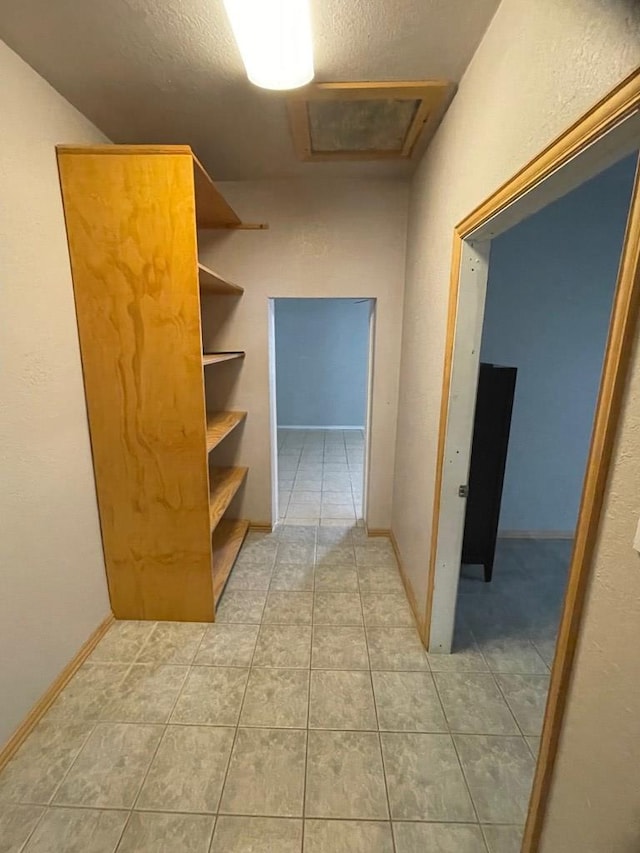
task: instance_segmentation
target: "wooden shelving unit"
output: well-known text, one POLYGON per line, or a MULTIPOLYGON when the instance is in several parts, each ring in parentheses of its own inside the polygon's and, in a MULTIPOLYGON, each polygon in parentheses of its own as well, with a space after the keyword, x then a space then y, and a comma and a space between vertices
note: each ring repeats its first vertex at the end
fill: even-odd
POLYGON ((241 296, 244 292, 244 288, 230 282, 219 275, 212 270, 200 263, 198 264, 199 274, 199 283, 202 292, 215 295, 222 295, 241 296))
POLYGON ((202 360, 204 366, 205 366, 235 359, 240 359, 245 357, 245 353, 241 351, 235 352, 207 353, 203 353, 202 360))
POLYGON ((229 518, 229 507, 247 477, 247 467, 209 467, 209 456, 248 415, 244 411, 208 411, 203 379, 203 367, 245 357, 244 351, 203 353, 201 295, 240 297, 244 290, 199 262, 197 252, 197 229, 262 228, 266 225, 245 225, 220 192, 188 146, 101 145, 88 147, 58 146, 57 155, 71 263, 98 502, 112 610, 118 619, 215 621, 215 609, 248 528, 248 521, 229 518))
POLYGON ((207 414, 206 434, 207 448, 208 453, 212 450, 219 444, 241 423, 245 420, 247 413, 242 411, 222 411, 218 412, 212 412, 207 414))

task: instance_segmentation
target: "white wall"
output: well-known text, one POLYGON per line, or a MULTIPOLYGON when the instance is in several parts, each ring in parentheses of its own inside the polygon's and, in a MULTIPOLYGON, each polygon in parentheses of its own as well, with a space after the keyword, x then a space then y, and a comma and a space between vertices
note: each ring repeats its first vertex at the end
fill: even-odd
POLYGON ((95 494, 68 254, 54 147, 56 143, 104 143, 105 137, 4 44, 0 42, 0 406, 0 657, 0 745, 8 738, 35 702, 109 612, 109 607, 95 494))
MULTIPOLYGON (((640 7, 635 0, 503 0, 463 80, 456 97, 414 179, 410 204, 401 380, 397 434, 393 524, 406 572, 419 602, 426 600, 439 414, 453 226, 640 64, 640 7)), ((640 479, 640 353, 636 347, 603 515, 591 585, 588 591, 583 633, 569 695, 566 723, 560 738, 558 764, 552 781, 550 806, 539 853, 578 850, 582 853, 630 853, 639 847, 638 792, 640 788, 640 658, 637 653, 640 598, 640 559, 630 546, 640 511, 637 486, 640 479)))
POLYGON ((275 307, 275 327, 278 425, 283 426, 298 426, 327 427, 346 426, 363 428, 366 420, 366 408, 370 302, 362 300, 334 299, 277 299, 275 307))
POLYGON ((203 261, 247 288, 238 304, 214 298, 203 309, 205 347, 247 350, 243 365, 207 369, 207 387, 210 401, 247 410, 249 415, 242 431, 226 442, 219 462, 227 461, 232 456, 250 467, 247 485, 236 509, 254 522, 271 521, 271 490, 268 382, 268 297, 320 297, 373 298, 377 300, 374 351, 374 375, 368 522, 371 528, 390 528, 391 511, 406 235, 407 184, 399 181, 307 181, 221 183, 220 188, 246 222, 269 222, 269 230, 199 235, 203 261))
POLYGON ((574 533, 595 409, 614 290, 637 159, 634 154, 492 241, 481 355, 481 360, 518 368, 500 519, 501 531, 558 531, 574 533))

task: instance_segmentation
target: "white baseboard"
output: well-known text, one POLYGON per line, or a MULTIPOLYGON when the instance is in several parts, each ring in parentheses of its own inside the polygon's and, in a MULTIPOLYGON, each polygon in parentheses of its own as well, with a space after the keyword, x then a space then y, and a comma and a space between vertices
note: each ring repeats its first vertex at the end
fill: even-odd
POLYGON ((331 426, 309 425, 285 425, 279 424, 277 429, 300 430, 321 430, 325 431, 332 430, 340 430, 344 431, 351 430, 364 430, 364 426, 343 425, 331 426))
POLYGON ((574 531, 550 530, 500 530, 498 533, 498 538, 507 539, 566 539, 570 540, 574 538, 574 531))

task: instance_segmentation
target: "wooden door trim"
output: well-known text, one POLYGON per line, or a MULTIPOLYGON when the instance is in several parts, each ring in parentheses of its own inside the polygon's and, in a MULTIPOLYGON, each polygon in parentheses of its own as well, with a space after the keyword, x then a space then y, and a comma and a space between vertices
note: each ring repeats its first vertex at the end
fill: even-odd
MULTIPOLYGON (((640 191, 638 171, 623 247, 591 442, 584 483, 568 582, 551 677, 540 748, 523 841, 522 853, 537 853, 542 832, 580 629, 586 590, 593 558, 620 410, 640 304, 640 191)), ((427 596, 422 636, 427 643, 431 626, 446 435, 457 315, 463 241, 474 232, 640 108, 640 69, 637 69, 523 168, 460 222, 454 229, 446 339, 438 439, 427 596)))

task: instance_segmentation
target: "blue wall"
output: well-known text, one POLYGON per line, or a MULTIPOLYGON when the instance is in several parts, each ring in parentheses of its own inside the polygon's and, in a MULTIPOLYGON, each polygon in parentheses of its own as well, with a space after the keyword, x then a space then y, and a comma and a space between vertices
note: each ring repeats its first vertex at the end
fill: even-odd
POLYGON ((481 352, 482 361, 518 367, 518 373, 500 522, 501 530, 540 531, 574 531, 593 421, 611 307, 635 169, 635 156, 621 162, 492 241, 487 300, 481 352))
POLYGON ((366 419, 367 372, 368 361, 370 300, 346 299, 282 299, 275 299, 276 365, 277 416, 279 426, 346 426, 363 427, 366 419))

